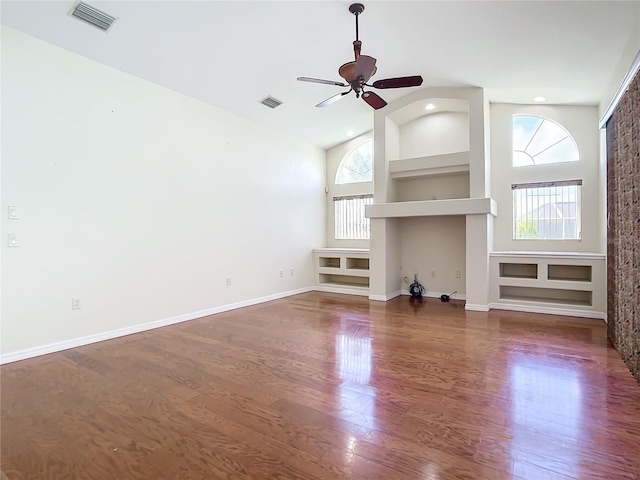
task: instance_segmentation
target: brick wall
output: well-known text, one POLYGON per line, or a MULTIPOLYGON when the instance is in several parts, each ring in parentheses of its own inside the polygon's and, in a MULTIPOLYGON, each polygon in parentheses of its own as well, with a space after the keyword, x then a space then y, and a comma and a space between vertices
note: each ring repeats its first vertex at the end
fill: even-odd
POLYGON ((614 346, 619 352, 635 378, 640 381, 640 246, 640 72, 631 83, 607 124, 607 208, 608 218, 607 249, 608 271, 607 277, 608 299, 608 336, 614 346))

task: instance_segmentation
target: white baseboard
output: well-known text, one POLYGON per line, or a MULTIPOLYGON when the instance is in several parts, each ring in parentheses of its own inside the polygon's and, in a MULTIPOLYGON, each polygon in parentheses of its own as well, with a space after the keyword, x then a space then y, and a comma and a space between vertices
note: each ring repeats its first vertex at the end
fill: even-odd
POLYGON ((132 326, 49 344, 0 355, 0 364, 4 364, 65 350, 150 330, 183 322, 227 311, 254 305, 312 291, 312 286, 298 289, 229 304, 167 318, 132 326))
POLYGON ((488 312, 490 309, 490 305, 476 304, 472 304, 466 303, 465 306, 465 310, 471 311, 488 312))
POLYGON ((369 295, 369 299, 372 300, 377 301, 381 301, 385 302, 392 299, 402 295, 402 291, 397 291, 390 294, 384 295, 369 295))
POLYGON ((600 319, 606 321, 606 312, 593 311, 573 309, 558 307, 551 307, 535 305, 507 304, 509 303, 490 303, 489 307, 492 309, 516 311, 522 312, 548 314, 555 315, 579 317, 587 318, 600 319))

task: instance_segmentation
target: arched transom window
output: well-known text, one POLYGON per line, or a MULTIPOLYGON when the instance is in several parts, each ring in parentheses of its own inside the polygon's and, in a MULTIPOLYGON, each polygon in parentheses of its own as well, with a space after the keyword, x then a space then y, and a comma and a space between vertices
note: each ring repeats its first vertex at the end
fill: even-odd
POLYGON ((541 165, 565 162, 579 161, 579 153, 577 145, 573 138, 566 129, 559 124, 547 119, 535 116, 513 115, 513 167, 541 165))
POLYGON ((335 184, 343 184, 369 182, 373 180, 373 148, 372 141, 368 140, 344 158, 338 167, 335 180, 335 184))

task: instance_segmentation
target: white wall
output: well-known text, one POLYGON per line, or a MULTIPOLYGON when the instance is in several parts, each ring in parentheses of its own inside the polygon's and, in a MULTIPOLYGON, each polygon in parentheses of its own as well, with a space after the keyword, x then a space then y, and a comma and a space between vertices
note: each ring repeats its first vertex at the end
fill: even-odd
POLYGON ((80 337, 89 336, 226 305, 297 290, 313 284, 312 248, 322 244, 325 237, 325 152, 223 111, 3 27, 2 44, 2 356, 80 337), (6 220, 7 205, 20 206, 20 220, 6 220), (7 248, 7 233, 19 234, 20 247, 7 248), (82 309, 71 310, 71 298, 80 298, 82 309), (232 286, 226 286, 226 277, 232 277, 232 286))
POLYGON ((491 194, 498 204, 498 215, 494 221, 494 251, 507 251, 588 252, 599 253, 605 252, 601 234, 600 199, 601 183, 600 179, 599 154, 598 108, 594 106, 557 106, 495 104, 491 106, 491 194), (512 220, 513 210, 511 184, 519 183, 561 180, 582 179, 582 240, 512 240, 512 220), (527 114, 550 119, 560 124, 568 130, 576 142, 580 153, 580 161, 548 165, 516 168, 512 166, 512 118, 513 114, 527 114))
MULTIPOLYGON (((399 131, 400 159, 406 159, 468 151, 469 147, 469 112, 456 112, 442 111, 421 116, 400 126, 399 131)), ((461 175, 447 175, 413 179, 391 180, 395 197, 389 197, 394 201, 412 201, 459 198, 469 198, 469 177, 468 173, 461 175)))
POLYGON ((470 198, 469 176, 468 172, 444 175, 421 178, 410 178, 399 180, 394 180, 397 198, 395 200, 400 202, 411 201, 421 201, 436 200, 470 198))
POLYGON ((469 151, 469 114, 465 112, 444 112, 427 114, 400 126, 399 130, 400 142, 400 158, 405 159, 466 151, 469 151))
MULTIPOLYGON (((640 5, 638 5, 639 14, 636 18, 636 28, 632 29, 629 38, 611 75, 603 96, 599 105, 599 116, 602 117, 606 114, 608 109, 612 106, 612 102, 617 101, 616 95, 620 90, 621 85, 633 67, 637 68, 640 54, 640 5)), ((631 74, 630 78, 634 77, 631 74)))
MULTIPOLYGON (((428 292, 443 293, 450 293, 456 290, 460 294, 465 294, 466 236, 465 216, 421 217, 401 219, 400 233, 401 243, 401 256, 402 276, 408 277, 408 284, 413 283, 414 273, 418 273, 419 280, 428 292), (460 277, 456 279, 456 272, 460 272, 460 277)), ((409 285, 404 282, 403 289, 407 290, 409 285)))
MULTIPOLYGON (((369 248, 369 240, 339 240, 335 239, 335 227, 334 206, 333 197, 339 196, 373 194, 373 182, 366 182, 336 185, 335 180, 338 168, 343 159, 354 151, 365 142, 373 138, 373 132, 369 131, 359 136, 342 143, 328 150, 326 154, 326 173, 328 193, 326 195, 326 247, 355 248, 369 248)), ((325 245, 317 245, 320 247, 325 245)))

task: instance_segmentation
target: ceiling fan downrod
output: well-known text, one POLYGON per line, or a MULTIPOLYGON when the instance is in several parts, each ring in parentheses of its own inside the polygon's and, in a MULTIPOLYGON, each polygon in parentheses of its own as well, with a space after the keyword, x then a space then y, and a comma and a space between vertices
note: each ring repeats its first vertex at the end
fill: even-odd
POLYGON ((364 10, 364 5, 360 3, 354 3, 349 7, 349 11, 355 16, 356 32, 356 39, 353 43, 355 60, 357 60, 360 54, 362 42, 359 40, 359 36, 358 17, 364 10))

